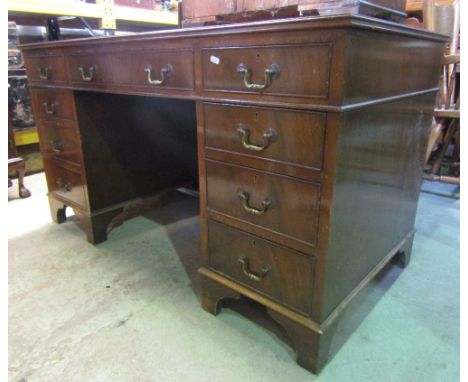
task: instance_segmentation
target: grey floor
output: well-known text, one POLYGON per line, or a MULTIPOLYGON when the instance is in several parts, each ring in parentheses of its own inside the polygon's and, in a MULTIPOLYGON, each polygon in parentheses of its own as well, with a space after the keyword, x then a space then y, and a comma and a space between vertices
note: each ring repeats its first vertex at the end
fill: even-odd
POLYGON ((338 381, 452 382, 459 380, 459 201, 451 196, 455 191, 453 186, 424 184, 423 188, 429 191, 421 194, 416 225, 417 230, 411 265, 402 272, 393 267, 376 282, 373 290, 382 292, 377 303, 337 354, 318 377, 297 366, 286 338, 259 307, 247 301, 231 305, 215 317, 200 309, 197 269, 199 265, 197 203, 189 197, 174 199, 165 207, 130 220, 112 231, 107 242, 94 246, 87 243, 84 234, 72 220, 60 225, 50 223, 44 174, 35 174, 25 179, 33 195, 30 199, 18 200, 16 188, 9 188, 8 219, 9 257, 9 378, 11 382, 100 381, 104 382, 203 381, 338 381))

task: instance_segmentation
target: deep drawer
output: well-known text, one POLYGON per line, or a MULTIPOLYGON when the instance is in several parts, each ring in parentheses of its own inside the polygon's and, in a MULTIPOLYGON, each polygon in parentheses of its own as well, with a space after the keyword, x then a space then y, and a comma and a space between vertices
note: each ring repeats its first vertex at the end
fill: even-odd
POLYGON ((53 119, 37 119, 37 125, 40 137, 40 141, 41 153, 44 159, 57 159, 64 160, 79 165, 81 164, 81 146, 78 131, 73 121, 53 119))
POLYGON ((298 239, 311 245, 315 245, 317 238, 320 194, 320 188, 318 184, 297 180, 287 177, 214 161, 206 160, 207 186, 207 205, 209 209, 277 233, 294 239, 298 239))
POLYGON ((60 52, 55 55, 39 56, 34 56, 32 57, 26 54, 26 58, 25 62, 27 71, 28 81, 31 84, 41 84, 45 85, 50 84, 58 84, 67 82, 67 77, 66 68, 64 62, 64 57, 60 52))
POLYGON ((210 221, 208 226, 209 234, 209 263, 210 267, 242 284, 246 285, 259 292, 287 306, 295 309, 307 315, 311 312, 312 297, 314 284, 314 274, 315 258, 298 253, 252 235, 237 230, 220 223, 210 221))
POLYGON ((299 111, 292 111, 270 108, 250 107, 204 103, 205 143, 207 148, 219 150, 224 150, 265 159, 290 165, 298 165, 318 170, 322 170, 326 115, 322 113, 299 111))
POLYGON ((44 165, 47 181, 49 192, 60 198, 75 204, 84 209, 86 209, 86 199, 84 186, 81 174, 77 172, 67 169, 53 161, 49 160, 44 160, 44 165))
POLYGON ((202 48, 202 63, 203 89, 209 91, 236 92, 314 98, 328 98, 329 88, 329 80, 332 45, 328 43, 313 43, 315 44, 260 46, 202 48))
POLYGON ((31 94, 35 117, 53 117, 69 119, 74 119, 74 101, 72 92, 68 90, 50 89, 31 89, 31 94))
POLYGON ((131 68, 132 74, 132 85, 147 86, 156 90, 172 89, 189 90, 194 90, 194 75, 193 52, 190 50, 181 50, 179 51, 148 51, 134 54, 132 57, 132 63, 131 68))

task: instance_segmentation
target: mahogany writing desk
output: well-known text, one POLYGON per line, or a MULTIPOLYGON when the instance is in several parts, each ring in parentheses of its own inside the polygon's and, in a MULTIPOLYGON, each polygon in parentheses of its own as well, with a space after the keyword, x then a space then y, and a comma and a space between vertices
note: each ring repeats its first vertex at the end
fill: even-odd
POLYGON ((330 345, 339 318, 352 299, 395 254, 402 254, 402 265, 409 263, 425 146, 432 115, 444 45, 443 36, 359 15, 292 19, 121 36, 30 44, 23 48, 44 159, 52 216, 57 223, 65 220, 65 205, 73 208, 83 225, 90 243, 106 240, 106 227, 131 199, 195 180, 199 180, 202 267, 203 307, 216 315, 221 298, 244 295, 264 305, 271 316, 284 327, 294 343, 299 364, 316 373, 328 358, 330 345))

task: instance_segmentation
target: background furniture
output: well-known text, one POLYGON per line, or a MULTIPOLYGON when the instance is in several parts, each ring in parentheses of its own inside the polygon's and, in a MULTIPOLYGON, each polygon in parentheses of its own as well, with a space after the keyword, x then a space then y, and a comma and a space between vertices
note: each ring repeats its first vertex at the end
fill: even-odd
POLYGON ((109 222, 119 215, 131 199, 169 189, 199 179, 201 251, 205 264, 200 270, 203 283, 203 308, 216 315, 221 298, 246 296, 264 305, 271 316, 284 327, 294 342, 299 364, 317 373, 336 348, 336 336, 343 313, 360 290, 398 253, 403 266, 409 263, 422 168, 445 41, 443 36, 385 21, 350 15, 328 18, 304 18, 173 31, 133 36, 62 41, 23 46, 44 159, 52 218, 59 223, 65 220, 65 206, 73 207, 92 243, 105 240, 109 222))
POLYGON ((8 27, 8 109, 12 119, 11 123, 15 144, 19 146, 38 143, 39 139, 35 125, 29 94, 26 72, 24 66, 24 61, 21 53, 18 48, 19 42, 19 37, 15 22, 9 22, 8 27))
MULTIPOLYGON (((18 180, 18 186, 19 196, 22 198, 26 198, 31 195, 30 191, 24 186, 24 177, 26 170, 25 160, 17 155, 17 151, 13 133, 12 124, 12 118, 9 112, 8 119, 8 170, 9 174, 14 173, 18 180)), ((11 187, 14 183, 8 178, 8 187, 11 187)))
POLYGON ((426 172, 424 176, 425 180, 456 184, 460 184, 460 48, 460 2, 456 0, 452 2, 429 1, 426 5, 425 20, 427 27, 436 31, 450 36, 450 40, 446 47, 443 66, 440 77, 439 86, 439 92, 436 104, 433 124, 426 154, 426 172))
POLYGON ((439 94, 437 100, 433 124, 431 131, 425 158, 428 169, 423 179, 434 181, 439 181, 445 183, 460 184, 460 100, 459 75, 460 55, 445 55, 444 62, 440 84, 439 94), (446 166, 445 174, 441 171, 442 165, 446 166))
POLYGON ((403 21, 406 17, 405 8, 406 0, 311 0, 237 0, 225 1, 207 0, 202 2, 197 0, 183 0, 183 6, 182 25, 214 23, 218 21, 231 21, 233 13, 252 21, 265 18, 292 17, 303 15, 319 15, 323 16, 345 14, 360 14, 389 19, 396 21, 403 21))

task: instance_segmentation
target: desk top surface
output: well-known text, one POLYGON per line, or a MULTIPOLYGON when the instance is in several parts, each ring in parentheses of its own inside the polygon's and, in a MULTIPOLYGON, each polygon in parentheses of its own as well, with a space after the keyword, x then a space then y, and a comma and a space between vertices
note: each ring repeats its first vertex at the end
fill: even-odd
POLYGON ((174 39, 180 39, 194 37, 202 38, 204 37, 275 31, 307 30, 335 28, 354 28, 384 32, 410 36, 417 36, 418 38, 439 41, 448 41, 447 36, 397 23, 365 16, 348 14, 335 16, 313 16, 294 18, 220 25, 178 29, 141 33, 122 36, 104 36, 43 42, 22 45, 21 49, 25 50, 78 45, 124 43, 122 42, 174 39))

